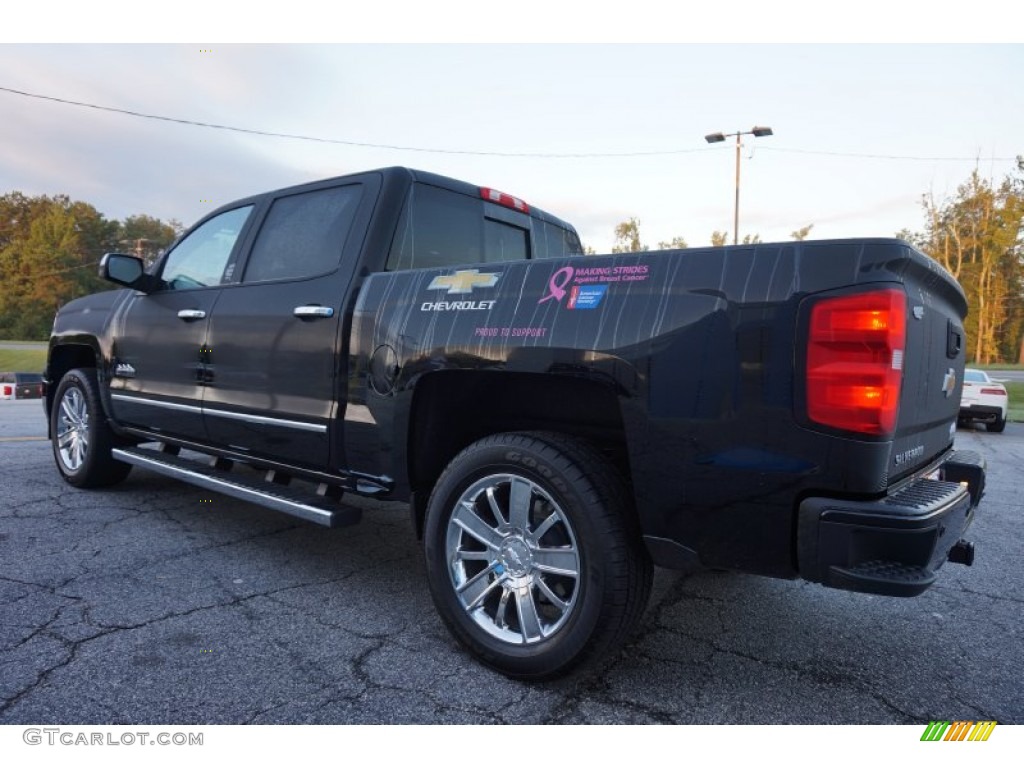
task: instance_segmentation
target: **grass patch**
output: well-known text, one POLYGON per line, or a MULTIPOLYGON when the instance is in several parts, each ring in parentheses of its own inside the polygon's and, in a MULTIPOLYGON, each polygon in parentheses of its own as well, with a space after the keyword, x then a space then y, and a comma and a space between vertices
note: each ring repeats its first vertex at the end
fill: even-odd
POLYGON ((1004 363, 982 364, 967 363, 965 367, 970 368, 974 368, 988 371, 997 370, 1024 370, 1024 364, 1016 363, 1004 363))
POLYGON ((30 349, 0 349, 0 371, 41 373, 46 365, 47 351, 30 349))
POLYGON ((1024 422, 1024 382, 1006 382, 1004 385, 1007 390, 1009 401, 1008 419, 1012 421, 1024 422))

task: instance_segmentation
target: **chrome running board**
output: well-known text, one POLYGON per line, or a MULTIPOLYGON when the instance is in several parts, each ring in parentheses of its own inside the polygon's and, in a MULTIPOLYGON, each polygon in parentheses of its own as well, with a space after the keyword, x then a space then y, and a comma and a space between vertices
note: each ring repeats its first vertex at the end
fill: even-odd
POLYGON ((340 506, 325 487, 321 485, 321 493, 306 492, 281 484, 280 480, 265 480, 258 477, 243 477, 226 468, 231 463, 214 460, 209 465, 157 449, 138 447, 112 449, 112 456, 117 460, 175 478, 197 486, 304 519, 328 527, 337 527, 355 524, 361 519, 361 509, 349 506, 340 506))

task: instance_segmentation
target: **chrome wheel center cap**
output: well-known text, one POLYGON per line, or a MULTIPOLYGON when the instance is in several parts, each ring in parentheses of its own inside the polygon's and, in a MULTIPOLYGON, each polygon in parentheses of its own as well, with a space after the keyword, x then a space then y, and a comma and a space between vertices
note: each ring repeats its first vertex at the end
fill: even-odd
POLYGON ((516 537, 511 537, 502 542, 499 558, 504 569, 513 577, 523 577, 532 569, 533 561, 529 547, 523 539, 516 537))

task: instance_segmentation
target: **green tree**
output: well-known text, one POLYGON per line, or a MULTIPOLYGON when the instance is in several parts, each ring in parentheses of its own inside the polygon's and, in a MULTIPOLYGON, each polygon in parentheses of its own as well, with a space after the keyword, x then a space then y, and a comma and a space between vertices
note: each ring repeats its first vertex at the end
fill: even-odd
POLYGON ((78 254, 80 268, 73 271, 72 276, 75 283, 73 298, 103 290, 107 290, 112 287, 100 278, 97 271, 97 266, 103 254, 117 250, 116 246, 120 227, 117 221, 108 220, 91 205, 83 202, 73 202, 60 195, 56 200, 74 218, 76 231, 79 235, 78 254))
POLYGON ((6 248, 15 240, 27 238, 33 220, 47 211, 53 202, 50 198, 43 196, 29 198, 20 192, 16 191, 3 195, 0 199, 0 251, 6 248))
POLYGON ((969 312, 966 324, 968 357, 979 364, 1019 359, 1024 328, 1024 241, 1022 235, 1024 224, 1024 183, 1020 177, 1007 176, 998 186, 985 179, 975 170, 950 199, 937 202, 932 195, 923 195, 922 202, 926 215, 925 231, 921 233, 900 232, 904 237, 937 260, 960 282, 968 298, 969 312))
POLYGON ((813 223, 805 226, 791 233, 791 237, 796 241, 804 241, 808 236, 814 225, 813 223))
POLYGON ((627 221, 622 222, 615 227, 615 243, 612 248, 612 253, 625 253, 647 251, 649 246, 642 244, 639 231, 639 227, 640 221, 636 218, 632 217, 627 221))
POLYGON ((659 241, 658 246, 658 250, 684 249, 688 248, 688 244, 684 238, 680 236, 676 236, 670 241, 659 241))
POLYGON ((176 238, 180 231, 181 224, 174 221, 166 223, 156 218, 143 214, 139 214, 127 217, 120 227, 119 238, 121 248, 142 258, 150 265, 176 238))
POLYGON ((0 296, 0 324, 12 338, 39 339, 45 338, 54 313, 61 304, 75 296, 75 280, 72 273, 80 266, 79 238, 74 217, 57 203, 33 219, 26 236, 17 237, 0 252, 0 283, 5 288, 0 296))
MULTIPOLYGON (((714 230, 711 236, 711 243, 712 247, 722 247, 730 244, 728 231, 722 231, 714 230)), ((745 245, 756 244, 763 242, 759 234, 746 234, 740 242, 745 245)))
POLYGON ((143 255, 153 256, 168 245, 182 231, 179 221, 164 222, 142 214, 128 218, 123 225, 115 220, 108 220, 90 204, 72 200, 66 195, 29 197, 16 191, 0 196, 0 337, 43 339, 47 336, 55 307, 74 298, 113 287, 98 277, 96 266, 104 253, 125 249, 122 243, 127 238, 146 249, 143 255))

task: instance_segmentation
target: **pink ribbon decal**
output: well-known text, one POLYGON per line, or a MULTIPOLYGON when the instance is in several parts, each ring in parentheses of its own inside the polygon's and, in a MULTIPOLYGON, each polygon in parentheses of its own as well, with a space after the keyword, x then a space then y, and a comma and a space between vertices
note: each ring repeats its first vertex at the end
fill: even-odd
POLYGON ((555 272, 551 277, 548 284, 548 294, 541 298, 537 303, 543 303, 551 299, 561 302, 566 293, 566 287, 572 279, 575 269, 571 266, 566 266, 555 272))

